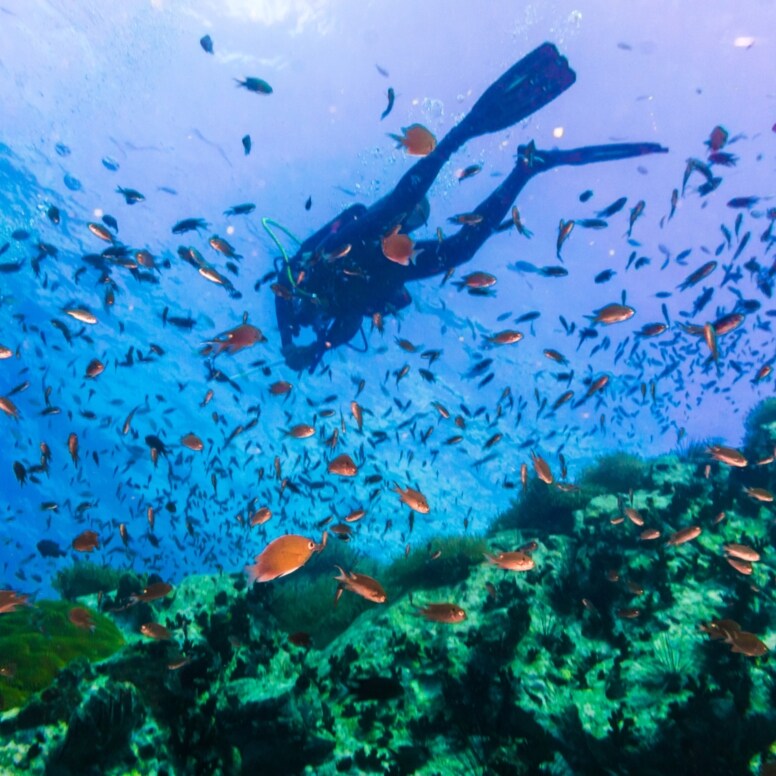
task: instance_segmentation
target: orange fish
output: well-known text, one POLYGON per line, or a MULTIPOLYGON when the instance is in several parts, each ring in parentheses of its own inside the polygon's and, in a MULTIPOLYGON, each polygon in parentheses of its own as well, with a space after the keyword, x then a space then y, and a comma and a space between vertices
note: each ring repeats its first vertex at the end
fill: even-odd
POLYGON ((744 560, 732 555, 728 555, 725 559, 731 567, 740 573, 747 576, 751 575, 753 572, 753 567, 751 561, 744 560))
POLYGON ((90 552, 99 547, 99 538, 97 533, 91 530, 85 530, 74 539, 72 543, 73 549, 78 552, 90 552))
POLYGON ((632 508, 628 507, 624 509, 625 516, 633 523, 638 526, 643 526, 645 521, 641 516, 638 511, 632 508))
POLYGON ((97 323, 97 319, 90 311, 83 308, 74 308, 70 309, 66 309, 65 313, 82 323, 90 325, 93 325, 97 323))
POLYGON ((768 650, 767 646, 758 638, 754 634, 743 631, 736 631, 729 634, 725 641, 731 645, 731 652, 742 654, 751 657, 763 656, 768 650))
POLYGON ((151 584, 144 588, 142 592, 131 596, 131 599, 136 602, 142 601, 144 602, 148 602, 160 599, 166 597, 173 589, 170 584, 159 581, 151 584))
POLYGON ((501 552, 494 556, 487 553, 482 553, 490 564, 494 565, 504 570, 517 571, 527 571, 534 568, 535 564, 532 558, 524 552, 518 551, 514 552, 501 552))
POLYGON ((713 620, 707 623, 701 623, 700 630, 708 634, 712 640, 725 639, 732 633, 741 631, 740 625, 735 621, 727 619, 721 620, 713 620))
POLYGON ((465 287, 469 288, 480 289, 490 288, 497 283, 497 278, 492 274, 482 271, 476 271, 467 274, 459 281, 453 284, 460 289, 465 287))
POLYGON ((723 549, 726 555, 750 562, 758 562, 760 559, 760 554, 752 548, 745 545, 734 543, 728 543, 723 545, 723 549))
POLYGON ((158 623, 154 622, 149 622, 140 626, 140 632, 147 637, 156 640, 172 640, 172 633, 165 627, 158 623))
POLYGON ((557 351, 552 349, 546 349, 542 352, 546 357, 557 362, 562 365, 566 365, 568 362, 567 358, 557 351))
POLYGON ((351 401, 350 408, 351 408, 351 412, 357 424, 358 430, 361 431, 363 426, 363 413, 362 409, 359 404, 355 401, 351 401))
POLYGON ((285 395, 289 393, 292 389, 292 385, 286 381, 277 381, 270 385, 270 393, 275 396, 280 395, 285 395))
POLYGON ((716 362, 718 360, 719 354, 717 340, 717 334, 713 324, 707 321, 703 328, 703 334, 705 342, 710 352, 712 360, 716 362))
POLYGON ((707 453, 713 458, 718 461, 726 464, 730 466, 742 468, 747 466, 748 462, 745 456, 739 450, 721 445, 712 445, 707 448, 707 453))
POLYGON ((385 591, 378 581, 366 575, 351 572, 345 572, 340 566, 335 566, 341 574, 334 579, 339 583, 339 588, 352 592, 374 603, 383 603, 388 599, 385 591))
POLYGON ((112 243, 114 239, 110 231, 105 227, 100 224, 89 222, 87 226, 90 232, 100 239, 112 243))
POLYGON ((407 127, 402 127, 402 135, 389 134, 390 137, 398 143, 397 148, 404 147, 409 155, 418 156, 425 156, 431 153, 436 147, 436 138, 430 131, 420 124, 415 123, 407 127))
POLYGON ((604 388, 608 384, 609 380, 609 375, 603 374, 591 382, 585 395, 585 398, 589 398, 604 388))
POLYGON ((632 317, 635 313, 634 309, 626 305, 612 303, 596 310, 594 316, 590 317, 594 324, 598 323, 609 325, 625 321, 632 317))
POLYGON ((677 546, 697 538, 702 532, 701 526, 691 526, 679 530, 672 534, 667 541, 666 544, 672 546, 677 546))
POLYGON ((16 420, 20 419, 19 418, 19 412, 15 405, 9 398, 0 396, 0 410, 1 410, 16 420))
POLYGON ((320 544, 302 536, 291 534, 281 536, 271 542, 255 559, 255 565, 246 566, 250 585, 257 581, 264 582, 285 576, 301 568, 310 558, 314 552, 319 552, 325 548, 328 533, 324 532, 320 544))
POLYGON ((352 477, 356 475, 358 471, 356 464, 348 454, 343 453, 330 461, 327 468, 328 472, 334 474, 346 477, 352 477))
POLYGON ((768 490, 764 488, 754 487, 745 487, 744 490, 752 499, 762 502, 774 502, 774 495, 768 490))
POLYGON ((366 511, 360 508, 350 512, 344 519, 345 522, 350 523, 355 522, 361 519, 366 515, 366 511))
POLYGON ((553 483, 554 479, 549 466, 543 458, 537 455, 532 451, 531 456, 534 468, 538 478, 549 485, 553 483))
POLYGON ((85 376, 90 379, 94 379, 98 376, 105 370, 105 366, 100 360, 96 358, 89 362, 86 368, 85 376))
POLYGON ((288 436, 297 439, 304 439, 312 437, 315 433, 314 427, 310 425, 302 423, 294 426, 287 432, 288 436))
POLYGON ((271 519, 272 513, 269 507, 264 506, 259 509, 250 517, 250 526, 262 525, 271 519))
POLYGON ((429 621, 448 624, 456 624, 466 620, 466 613, 462 608, 452 603, 432 603, 422 607, 413 605, 418 610, 415 616, 421 616, 429 621))
POLYGON ((661 532, 657 529, 644 529, 639 536, 640 541, 649 541, 657 539, 661 536, 661 532))
POLYGON ((489 343, 498 345, 515 344, 523 339, 523 334, 519 331, 507 329, 485 338, 489 343))
POLYGON ((353 534, 353 531, 350 526, 343 523, 338 523, 331 526, 329 530, 339 539, 346 542, 350 540, 353 534))
POLYGON ((189 433, 181 438, 181 444, 190 450, 198 452, 204 450, 204 443, 198 436, 193 433, 189 433))
MULTIPOLYGON (((479 224, 483 221, 483 216, 477 213, 471 212, 457 214, 448 218, 448 222, 452 223, 471 226, 479 224)), ((453 273, 450 270, 448 277, 453 273)))
POLYGON ((78 438, 75 433, 71 433, 69 436, 67 441, 68 449, 74 464, 78 466, 79 460, 79 447, 78 438))
POLYGON ((399 494, 401 502, 407 505, 410 509, 422 514, 429 514, 430 508, 427 499, 420 491, 408 487, 402 490, 397 484, 393 491, 399 494))
POLYGON ((26 605, 29 597, 29 595, 19 594, 11 590, 0 590, 0 614, 4 614, 14 612, 19 606, 26 605))
POLYGON ((91 613, 86 609, 82 607, 74 607, 68 611, 68 618, 70 622, 78 628, 94 632, 95 626, 91 613))
POLYGON ((383 254, 388 260, 393 262, 402 266, 408 266, 414 257, 414 242, 408 235, 399 232, 400 227, 398 225, 387 235, 381 238, 381 245, 383 254))

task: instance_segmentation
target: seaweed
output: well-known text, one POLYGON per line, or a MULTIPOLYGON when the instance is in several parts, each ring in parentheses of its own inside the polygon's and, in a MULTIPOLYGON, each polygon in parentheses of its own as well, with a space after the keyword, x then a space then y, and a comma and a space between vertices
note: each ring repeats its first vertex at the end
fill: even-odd
POLYGON ((776 398, 770 397, 756 404, 749 413, 745 421, 744 454, 751 459, 758 459, 772 454, 776 445, 776 398))
POLYGON ((615 452, 601 457, 592 465, 584 470, 579 479, 579 486, 596 495, 600 492, 609 493, 626 493, 630 490, 638 490, 646 486, 648 482, 648 471, 644 461, 640 457, 624 452, 615 452))
POLYGON ((106 566, 102 566, 88 561, 81 561, 58 570, 52 581, 52 587, 65 599, 72 600, 85 596, 114 590, 118 587, 123 571, 106 566))
POLYGON ((589 493, 582 489, 564 491, 554 486, 549 486, 536 478, 528 481, 526 488, 522 494, 512 502, 509 508, 495 519, 491 528, 491 533, 506 530, 531 530, 553 534, 572 534, 575 526, 575 511, 583 509, 589 500, 589 493))
POLYGON ((467 579, 472 567, 483 562, 483 553, 489 550, 485 538, 470 536, 440 536, 432 539, 428 545, 432 553, 417 550, 394 560, 382 573, 382 578, 389 593, 395 598, 412 591, 454 585, 467 579))

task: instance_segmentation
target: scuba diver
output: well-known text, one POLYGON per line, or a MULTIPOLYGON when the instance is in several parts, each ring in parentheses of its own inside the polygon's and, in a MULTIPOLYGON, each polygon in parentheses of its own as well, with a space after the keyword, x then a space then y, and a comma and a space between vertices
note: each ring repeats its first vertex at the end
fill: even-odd
POLYGON ((444 164, 463 144, 476 137, 508 128, 551 102, 574 83, 576 76, 554 45, 545 43, 518 62, 487 89, 464 119, 407 171, 392 192, 368 208, 356 203, 302 243, 295 256, 277 260, 286 266, 276 264, 278 282, 274 285, 276 312, 284 360, 291 369, 314 371, 326 352, 348 342, 361 330, 363 318, 394 314, 412 302, 405 283, 446 274, 470 260, 491 235, 507 226, 501 224, 522 189, 534 175, 556 167, 625 159, 668 150, 654 143, 612 144, 565 150, 539 151, 532 144, 518 147, 515 167, 453 236, 402 244, 412 254, 397 256, 385 249, 388 238, 407 234, 427 220, 428 206, 425 196, 444 164), (305 345, 294 343, 305 327, 312 328, 315 340, 305 345))

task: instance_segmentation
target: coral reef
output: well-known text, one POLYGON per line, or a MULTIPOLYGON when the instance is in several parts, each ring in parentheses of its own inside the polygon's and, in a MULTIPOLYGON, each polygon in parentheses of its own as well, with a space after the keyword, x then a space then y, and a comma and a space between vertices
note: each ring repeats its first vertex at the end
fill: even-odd
MULTIPOLYGON (((771 657, 739 654, 701 632, 700 624, 720 617, 734 620, 775 648, 770 513, 754 506, 729 468, 669 455, 655 460, 600 464, 590 479, 570 495, 538 482, 530 485, 525 499, 538 506, 542 493, 552 504, 534 524, 524 501, 486 537, 441 537, 384 567, 356 557, 349 548, 335 543, 298 573, 248 589, 244 575, 189 576, 164 598, 122 608, 139 580, 128 575, 107 603, 126 632, 127 646, 104 662, 72 662, 20 710, 0 720, 0 770, 35 773, 131 773, 402 774, 663 773, 747 774, 776 756, 773 709, 776 697, 771 657), (386 604, 374 604, 347 592, 334 608, 333 563, 377 576, 389 594, 386 604), (527 546, 535 565, 527 571, 507 571, 484 561, 482 552, 511 552, 527 546), (762 555, 749 575, 727 564, 723 547, 734 541, 762 555), (434 603, 452 602, 467 614, 452 624, 426 619, 421 610, 434 603), (171 632, 172 640, 155 641, 138 633, 140 621, 157 621, 171 632), (548 513, 565 497, 567 531, 547 530, 548 513), (669 544, 665 539, 691 524, 703 529, 689 542, 669 544), (659 540, 640 539, 645 528, 662 532, 659 540), (617 467, 627 475, 606 479, 617 467)), ((31 616, 34 609, 0 617, 0 625, 31 616)))

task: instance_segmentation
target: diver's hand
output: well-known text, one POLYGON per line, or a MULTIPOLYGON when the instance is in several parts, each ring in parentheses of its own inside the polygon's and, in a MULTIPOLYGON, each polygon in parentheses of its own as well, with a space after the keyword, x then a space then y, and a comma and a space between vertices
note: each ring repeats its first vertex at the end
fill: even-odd
POLYGON ((289 367, 295 371, 302 371, 305 369, 314 367, 320 359, 319 350, 317 343, 313 343, 305 346, 288 345, 283 350, 284 360, 289 367))

